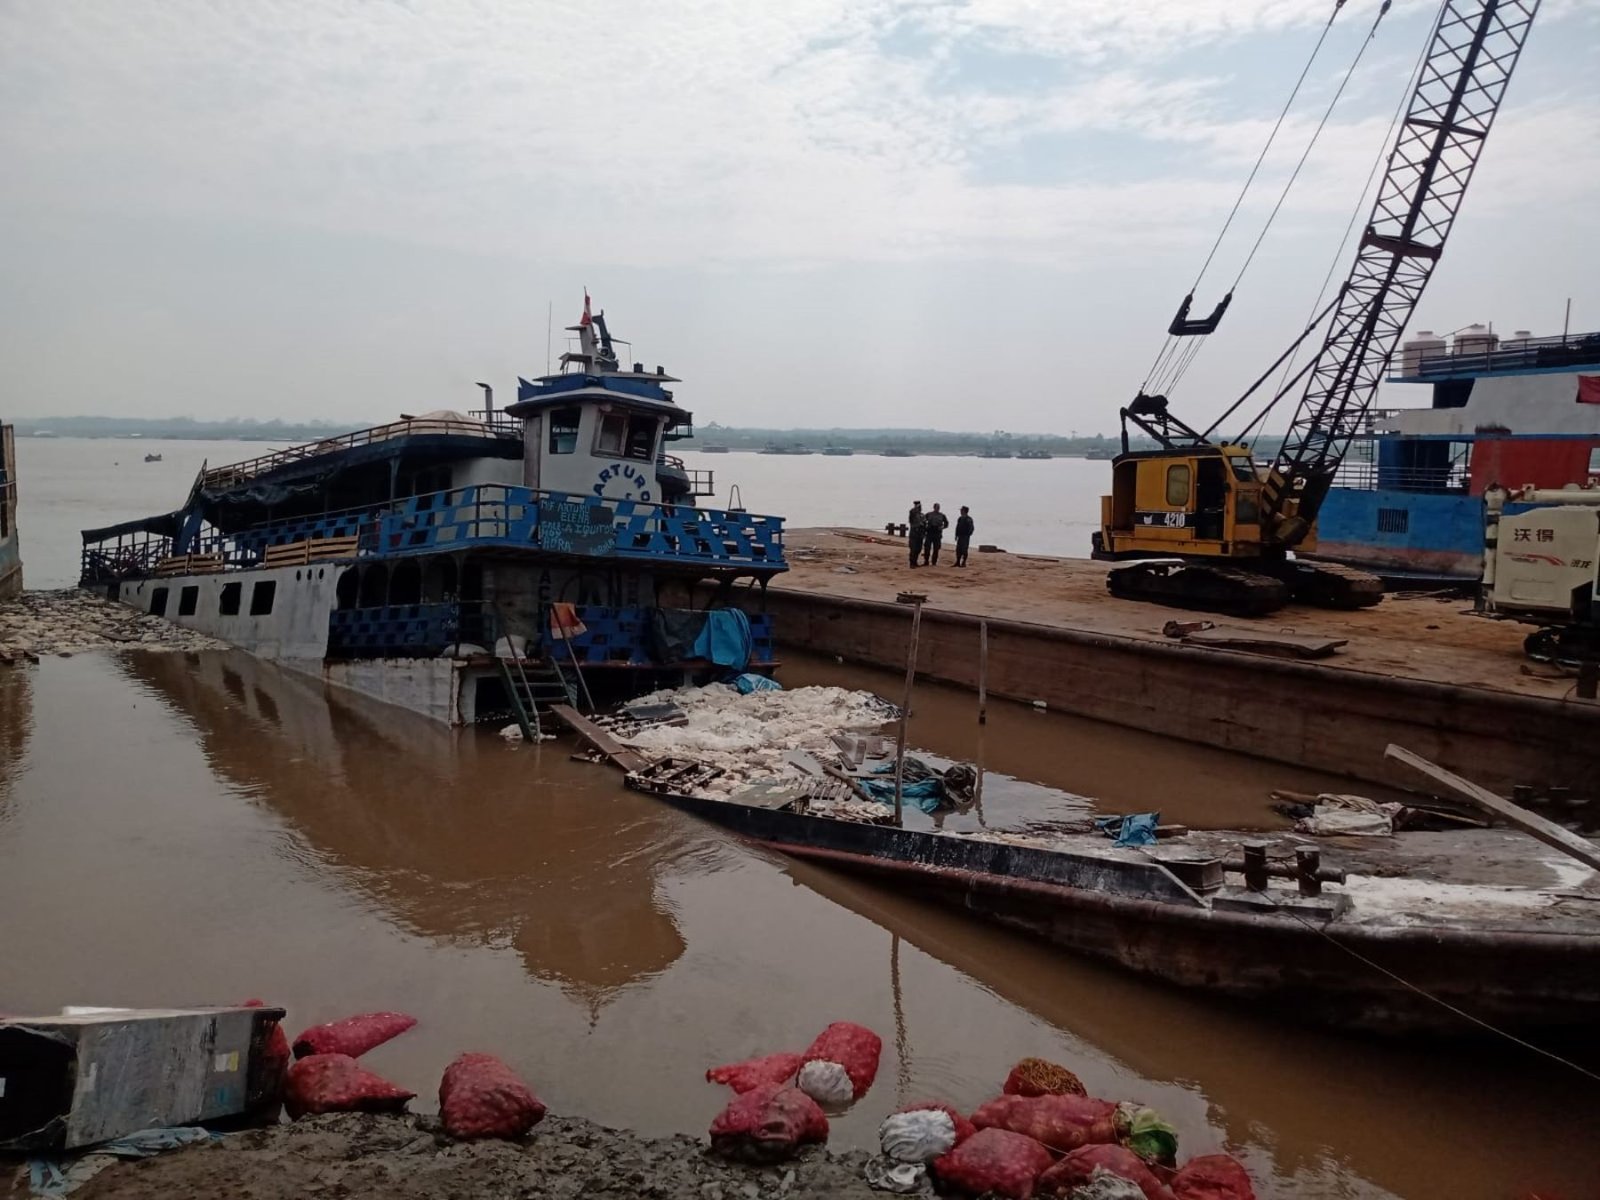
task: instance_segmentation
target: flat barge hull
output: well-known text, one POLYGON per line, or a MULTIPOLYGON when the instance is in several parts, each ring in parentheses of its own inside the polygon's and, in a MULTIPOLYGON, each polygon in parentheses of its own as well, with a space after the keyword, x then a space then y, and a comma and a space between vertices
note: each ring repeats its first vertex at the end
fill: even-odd
POLYGON ((1157 863, 1051 852, 1024 846, 821 818, 694 796, 654 793, 665 802, 764 847, 937 900, 1068 949, 1177 986, 1265 1004, 1312 1023, 1391 1034, 1417 1032, 1459 1035, 1482 1030, 1471 1018, 1503 1028, 1591 1027, 1600 1016, 1600 938, 1577 934, 1470 930, 1417 925, 1342 925, 1292 893, 1260 904, 1261 912, 1227 911, 1197 896, 1157 863))

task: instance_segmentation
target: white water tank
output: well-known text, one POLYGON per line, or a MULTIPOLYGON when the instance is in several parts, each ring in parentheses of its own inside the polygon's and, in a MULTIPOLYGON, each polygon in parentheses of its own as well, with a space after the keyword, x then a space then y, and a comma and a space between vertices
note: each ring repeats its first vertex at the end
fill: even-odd
POLYGON ((1498 347, 1499 338, 1487 326, 1480 324, 1473 324, 1455 333, 1453 351, 1457 355, 1484 355, 1493 351, 1498 347))
POLYGON ((1414 376, 1420 373, 1420 365, 1423 359, 1440 356, 1446 352, 1446 340, 1432 331, 1417 331, 1416 335, 1402 344, 1400 375, 1414 376))

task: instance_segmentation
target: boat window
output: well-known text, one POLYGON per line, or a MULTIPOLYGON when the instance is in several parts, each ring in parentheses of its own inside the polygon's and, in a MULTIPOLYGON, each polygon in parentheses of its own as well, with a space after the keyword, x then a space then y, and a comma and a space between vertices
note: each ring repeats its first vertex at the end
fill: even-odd
POLYGON ((251 616, 268 615, 272 612, 275 595, 276 580, 257 581, 253 586, 250 610, 251 616))
POLYGON ((623 456, 627 434, 628 421, 625 415, 617 413, 608 413, 601 416, 595 442, 595 453, 612 456, 623 456))
POLYGON ((221 591, 219 599, 219 615, 238 615, 240 608, 242 584, 237 581, 225 584, 221 591))
POLYGON ((581 410, 575 407, 552 410, 549 420, 550 431, 549 450, 551 454, 570 454, 576 451, 581 410))
POLYGON ((1186 464, 1176 464, 1168 467, 1166 478, 1166 501, 1169 506, 1187 506, 1189 500, 1191 477, 1190 467, 1186 464))
POLYGON ((633 416, 629 422, 627 445, 627 457, 649 461, 653 458, 658 420, 652 416, 633 416))
POLYGON ((156 616, 165 616, 168 603, 169 591, 168 587, 159 587, 152 590, 149 609, 150 614, 156 616))
POLYGON ((1589 456, 1587 471, 1588 475, 1600 475, 1600 446, 1591 448, 1589 456))
POLYGON ((198 592, 198 586, 186 586, 181 589, 180 594, 178 616, 191 616, 195 614, 197 608, 198 592))

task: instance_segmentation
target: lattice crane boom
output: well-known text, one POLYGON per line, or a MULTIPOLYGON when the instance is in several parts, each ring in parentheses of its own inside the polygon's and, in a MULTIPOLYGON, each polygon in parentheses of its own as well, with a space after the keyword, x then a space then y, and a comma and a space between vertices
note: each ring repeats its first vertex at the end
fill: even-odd
POLYGON ((1293 546, 1304 537, 1362 420, 1441 254, 1541 0, 1445 0, 1367 225, 1283 446, 1263 486, 1263 533, 1280 545, 1293 546))

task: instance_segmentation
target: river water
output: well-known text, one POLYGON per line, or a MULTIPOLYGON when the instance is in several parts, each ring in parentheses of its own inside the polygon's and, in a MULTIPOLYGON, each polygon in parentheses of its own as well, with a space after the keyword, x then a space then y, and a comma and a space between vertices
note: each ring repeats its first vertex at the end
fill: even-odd
MULTIPOLYGON (((688 465, 713 470, 717 496, 707 504, 727 504, 734 492, 748 510, 785 516, 789 528, 820 526, 880 527, 891 520, 902 523, 913 500, 942 504, 953 522, 961 504, 971 507, 977 526, 976 540, 1018 552, 1086 557, 1099 514, 1099 496, 1109 485, 1109 464, 1078 459, 1004 460, 934 456, 899 459, 870 456, 781 456, 744 452, 709 455, 689 451, 683 456, 688 465)), ((184 501, 199 469, 254 458, 276 447, 262 442, 47 438, 18 438, 19 512, 27 586, 38 588, 70 587, 78 578, 81 530, 174 510, 184 501), (160 454, 161 462, 145 463, 146 454, 160 454)))
MULTIPOLYGON (((452 732, 234 653, 85 655, 0 673, 0 1012, 56 1009, 64 1004, 167 1005, 261 997, 289 1007, 291 1027, 384 1007, 414 1012, 422 1024, 370 1057, 374 1068, 417 1090, 426 1109, 443 1064, 466 1048, 500 1053, 558 1110, 652 1133, 702 1133, 726 1096, 701 1078, 707 1064, 803 1045, 831 1019, 861 1020, 886 1038, 879 1084, 834 1130, 836 1145, 870 1145, 879 1119, 897 1104, 934 1096, 969 1109, 991 1096, 1014 1059, 1036 1054, 1071 1065, 1095 1094, 1149 1102, 1178 1126, 1183 1155, 1225 1149, 1247 1162, 1264 1197, 1505 1199, 1545 1188, 1569 1196, 1595 1195, 1594 1090, 1578 1078, 1513 1047, 1363 1039, 1310 1030, 1259 1012, 1138 980, 897 893, 760 851, 623 788, 611 769, 570 762, 568 745, 509 746, 488 731, 452 732)), ((1338 781, 1060 715, 994 702, 980 742, 970 694, 920 684, 910 740, 929 754, 986 761, 986 819, 995 827, 1030 827, 1082 813, 1087 795, 1109 812, 1160 808, 1165 819, 1199 826, 1269 824, 1268 789, 1321 790, 1338 781)), ((973 504, 985 538, 1025 550, 1071 552, 1080 533, 1070 522, 1098 492, 1104 463, 713 455, 720 479, 747 475, 745 503, 786 513, 797 524, 875 524, 916 498, 973 504)), ((176 507, 200 465, 259 454, 259 444, 27 440, 20 453, 24 549, 31 586, 65 586, 75 577, 78 528, 176 507)), ((895 694, 894 676, 801 658, 784 665, 786 683, 833 682, 895 694)), ((1594 1046, 1561 1047, 1595 1065, 1594 1046)))
MULTIPOLYGON (((419 1028, 370 1056, 373 1067, 418 1091, 426 1108, 442 1066, 464 1048, 504 1055, 556 1110, 652 1132, 702 1133, 725 1096, 700 1078, 707 1064, 802 1045, 830 1019, 857 1019, 881 1031, 887 1045, 878 1085, 835 1129, 835 1145, 866 1145, 891 1107, 930 1095, 970 1108, 990 1096, 1014 1059, 1035 1053, 1071 1065, 1095 1094, 1145 1100, 1176 1124, 1185 1154, 1226 1149, 1244 1158, 1266 1197, 1510 1197, 1531 1186, 1593 1186, 1593 1097, 1556 1069, 1501 1047, 1377 1042, 1307 1030, 1244 1008, 1155 986, 918 901, 741 845, 715 829, 623 789, 610 768, 571 762, 567 745, 509 746, 487 731, 452 732, 233 652, 75 656, 0 674, 0 1011, 52 1010, 63 1004, 167 1005, 263 996, 290 1009, 293 1026, 383 1007, 414 1012, 419 1028)), ((1072 793, 1099 795, 1113 810, 1159 804, 1169 819, 1206 823, 1264 820, 1267 788, 1327 785, 1315 776, 1002 702, 983 733, 989 822, 1009 826, 1079 811, 1072 793)), ((971 695, 925 685, 911 726, 914 744, 953 758, 979 754, 971 695)), ((791 684, 823 679, 892 691, 891 676, 802 660, 784 668, 791 684)))

